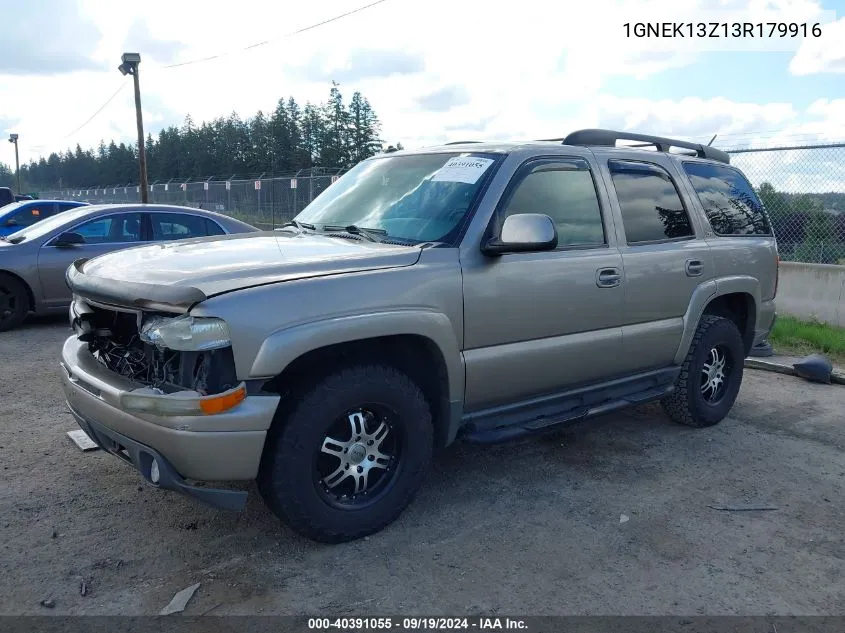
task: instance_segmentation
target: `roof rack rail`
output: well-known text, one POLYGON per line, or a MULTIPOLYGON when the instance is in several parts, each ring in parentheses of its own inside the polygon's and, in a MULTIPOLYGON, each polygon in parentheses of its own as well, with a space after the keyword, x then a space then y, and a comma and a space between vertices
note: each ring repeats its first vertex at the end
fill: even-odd
POLYGON ((456 141, 445 143, 445 145, 457 145, 464 144, 479 143, 482 141, 468 140, 466 141, 456 141))
POLYGON ((692 150, 697 157, 714 160, 728 164, 730 163, 730 155, 723 151, 710 146, 670 138, 602 129, 586 129, 573 132, 562 139, 547 139, 556 141, 560 140, 565 145, 598 146, 616 147, 617 141, 621 140, 641 142, 636 147, 654 146, 659 152, 668 152, 673 147, 692 150))

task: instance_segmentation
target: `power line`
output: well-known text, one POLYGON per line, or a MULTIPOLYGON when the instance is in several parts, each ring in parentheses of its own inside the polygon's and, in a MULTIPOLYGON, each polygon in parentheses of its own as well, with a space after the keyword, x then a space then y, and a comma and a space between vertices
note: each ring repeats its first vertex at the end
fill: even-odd
MULTIPOLYGON (((377 0, 368 4, 311 25, 293 31, 282 36, 278 39, 288 38, 339 20, 383 3, 388 0, 377 0)), ((270 43, 275 40, 265 40, 237 50, 179 63, 156 67, 151 67, 167 69, 196 64, 224 57, 235 52, 250 50, 270 43)), ((117 96, 127 86, 126 82, 121 82, 120 86, 88 119, 75 129, 61 138, 60 140, 65 140, 79 132, 95 119, 117 96)))
POLYGON ((161 66, 158 68, 167 69, 191 65, 214 60, 236 53, 249 50, 263 46, 279 39, 283 39, 288 38, 336 21, 360 12, 380 4, 388 0, 377 0, 371 3, 314 24, 304 27, 283 35, 279 38, 261 41, 250 45, 243 48, 198 59, 161 66))
POLYGON ((61 140, 65 140, 78 132, 84 128, 108 106, 126 86, 128 82, 121 82, 120 87, 81 125, 60 139, 61 140))
MULTIPOLYGON (((801 132, 785 134, 782 131, 789 128, 784 128, 780 130, 773 130, 752 132, 722 133, 717 134, 719 139, 742 137, 754 137, 754 139, 765 139, 774 137, 783 138, 790 138, 811 137, 821 135, 821 133, 809 132, 801 132)), ((791 125, 795 127, 808 124, 806 122, 798 122, 791 125)), ((696 135, 690 138, 705 138, 705 135, 696 135)))

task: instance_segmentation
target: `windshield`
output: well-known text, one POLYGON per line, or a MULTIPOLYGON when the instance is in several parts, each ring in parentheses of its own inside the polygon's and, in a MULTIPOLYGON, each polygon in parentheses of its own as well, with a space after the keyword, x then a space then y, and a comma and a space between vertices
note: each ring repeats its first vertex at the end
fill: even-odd
POLYGON ((455 152, 386 157, 361 162, 320 195, 295 218, 297 222, 326 227, 343 227, 354 225, 362 229, 375 229, 386 232, 387 237, 415 242, 444 241, 458 228, 472 205, 487 175, 492 172, 498 155, 455 152))
POLYGON ((39 238, 66 224, 70 223, 79 218, 84 217, 91 212, 92 206, 84 206, 77 209, 69 210, 52 216, 14 233, 10 234, 6 239, 11 242, 19 243, 25 240, 30 240, 39 238))

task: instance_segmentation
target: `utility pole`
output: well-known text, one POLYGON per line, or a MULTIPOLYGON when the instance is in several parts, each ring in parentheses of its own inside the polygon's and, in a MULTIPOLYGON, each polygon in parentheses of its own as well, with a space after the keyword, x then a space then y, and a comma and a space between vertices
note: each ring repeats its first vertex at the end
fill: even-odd
POLYGON ((140 178, 140 195, 142 203, 148 203, 149 199, 149 189, 147 177, 146 157, 139 81, 139 71, 138 66, 141 60, 139 53, 124 53, 122 56, 122 63, 118 68, 123 75, 132 74, 134 83, 134 91, 138 140, 138 151, 140 178))
POLYGON ((21 180, 19 163, 18 142, 19 135, 16 133, 12 133, 9 138, 9 142, 14 144, 15 148, 15 157, 16 173, 18 194, 22 194, 21 187, 21 180))

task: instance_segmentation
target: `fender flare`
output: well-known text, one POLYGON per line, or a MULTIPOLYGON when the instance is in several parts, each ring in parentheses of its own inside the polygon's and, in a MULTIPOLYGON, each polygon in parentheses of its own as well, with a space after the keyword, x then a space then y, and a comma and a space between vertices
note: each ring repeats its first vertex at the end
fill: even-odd
POLYGON ((752 296, 755 308, 755 313, 752 317, 752 329, 761 301, 761 292, 759 280, 753 277, 745 275, 736 275, 713 279, 699 285, 693 293, 687 311, 683 317, 684 328, 682 337, 674 359, 676 365, 683 363, 700 320, 710 302, 720 296, 736 293, 745 293, 752 296))
POLYGON ((450 408, 454 417, 457 402, 463 403, 465 379, 463 359, 453 325, 446 315, 438 311, 421 308, 397 309, 380 312, 334 317, 292 326, 275 332, 266 338, 259 349, 250 371, 250 377, 270 377, 277 376, 296 359, 309 352, 332 345, 394 335, 413 335, 427 338, 439 349, 446 366, 450 408))

